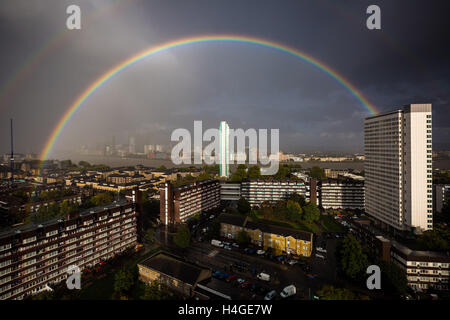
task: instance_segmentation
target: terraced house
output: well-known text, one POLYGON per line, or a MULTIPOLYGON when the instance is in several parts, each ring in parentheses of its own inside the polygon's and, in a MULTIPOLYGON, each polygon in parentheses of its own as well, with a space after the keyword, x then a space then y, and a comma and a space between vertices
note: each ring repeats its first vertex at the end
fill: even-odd
POLYGON ((246 231, 249 235, 251 239, 251 243, 257 246, 264 248, 264 250, 271 249, 273 250, 275 254, 284 254, 310 257, 312 252, 313 234, 308 232, 301 231, 294 229, 276 226, 253 221, 248 217, 234 215, 224 214, 219 217, 221 228, 221 236, 230 239, 235 239, 240 231, 246 231))

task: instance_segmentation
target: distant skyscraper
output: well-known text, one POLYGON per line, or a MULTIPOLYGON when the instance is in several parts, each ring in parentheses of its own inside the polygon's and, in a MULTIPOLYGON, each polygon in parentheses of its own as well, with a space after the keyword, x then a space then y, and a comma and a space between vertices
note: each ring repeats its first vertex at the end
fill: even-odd
POLYGON ((401 231, 409 231, 419 228, 423 230, 433 229, 432 162, 432 112, 431 104, 411 104, 402 109, 366 118, 365 123, 365 211, 384 226, 389 226, 401 231))
POLYGON ((230 158, 229 147, 229 127, 226 121, 221 121, 219 130, 220 132, 220 176, 223 177, 228 177, 229 175, 229 162, 230 158))
POLYGON ((136 152, 136 150, 135 137, 131 136, 129 142, 129 153, 131 154, 135 154, 136 152))

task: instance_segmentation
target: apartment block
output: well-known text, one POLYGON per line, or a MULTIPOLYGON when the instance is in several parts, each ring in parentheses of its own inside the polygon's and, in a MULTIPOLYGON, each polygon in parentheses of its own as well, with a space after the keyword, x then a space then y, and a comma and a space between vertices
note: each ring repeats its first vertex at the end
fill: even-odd
POLYGON ((320 205, 325 209, 357 209, 364 210, 364 182, 351 179, 340 179, 336 180, 328 179, 320 182, 320 205))
POLYGON ((247 217, 227 214, 222 214, 219 218, 221 225, 221 236, 230 239, 235 239, 240 231, 245 231, 249 234, 252 244, 264 248, 264 250, 271 249, 276 254, 292 254, 292 255, 309 257, 312 252, 313 233, 311 233, 283 227, 256 222, 247 217))
POLYGON ((402 109, 366 118, 364 124, 365 130, 365 211, 377 220, 381 226, 401 231, 428 230, 433 228, 432 162, 432 115, 431 104, 412 104, 406 106, 402 109))
POLYGON ((247 199, 252 206, 260 204, 265 201, 275 202, 281 200, 287 200, 292 193, 297 193, 306 197, 307 188, 304 181, 300 180, 274 180, 256 179, 254 180, 247 180, 242 182, 241 193, 243 197, 247 199))
POLYGON ((106 260, 125 250, 136 246, 137 242, 136 218, 137 216, 135 204, 122 200, 105 206, 88 209, 87 211, 53 219, 39 224, 30 224, 0 232, 0 300, 11 299, 20 299, 47 289, 49 285, 59 283, 68 277, 68 267, 74 265, 81 269, 96 265, 101 260, 106 260))
POLYGON ((392 241, 391 256, 391 260, 402 268, 406 272, 408 285, 415 291, 422 291, 431 289, 444 291, 449 289, 450 256, 437 252, 411 250, 411 249, 397 242, 392 241))
POLYGON ((184 222, 198 213, 211 210, 220 207, 220 184, 218 180, 206 180, 204 181, 199 181, 177 187, 176 187, 170 182, 166 182, 160 185, 160 220, 165 225, 184 222))
POLYGON ((438 185, 434 185, 434 190, 433 197, 434 195, 434 200, 433 204, 435 205, 435 212, 437 212, 441 213, 444 205, 447 201, 450 201, 450 185, 448 184, 436 184, 438 185))

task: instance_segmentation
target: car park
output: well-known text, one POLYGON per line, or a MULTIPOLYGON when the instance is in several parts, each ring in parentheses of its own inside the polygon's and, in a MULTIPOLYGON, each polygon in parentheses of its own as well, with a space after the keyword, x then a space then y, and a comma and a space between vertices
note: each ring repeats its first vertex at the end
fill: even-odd
POLYGON ((270 300, 274 299, 277 295, 277 292, 274 290, 270 291, 269 294, 268 292, 264 298, 264 300, 270 300))

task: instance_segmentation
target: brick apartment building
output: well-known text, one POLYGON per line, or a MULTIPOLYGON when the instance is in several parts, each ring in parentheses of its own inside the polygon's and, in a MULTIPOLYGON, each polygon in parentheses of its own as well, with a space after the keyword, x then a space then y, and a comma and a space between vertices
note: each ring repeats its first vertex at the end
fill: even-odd
POLYGON ((101 260, 108 259, 128 248, 134 247, 137 243, 136 221, 137 217, 136 204, 123 200, 100 207, 93 208, 69 216, 56 218, 39 224, 30 224, 0 232, 0 300, 11 299, 22 299, 26 296, 48 289, 48 285, 56 284, 67 279, 68 266, 75 265, 82 270, 87 267, 94 266, 101 260))
POLYGON ((198 213, 211 210, 220 207, 220 184, 218 180, 205 180, 191 183, 182 186, 176 187, 169 181, 168 181, 160 185, 160 220, 165 225, 184 222, 198 213))

